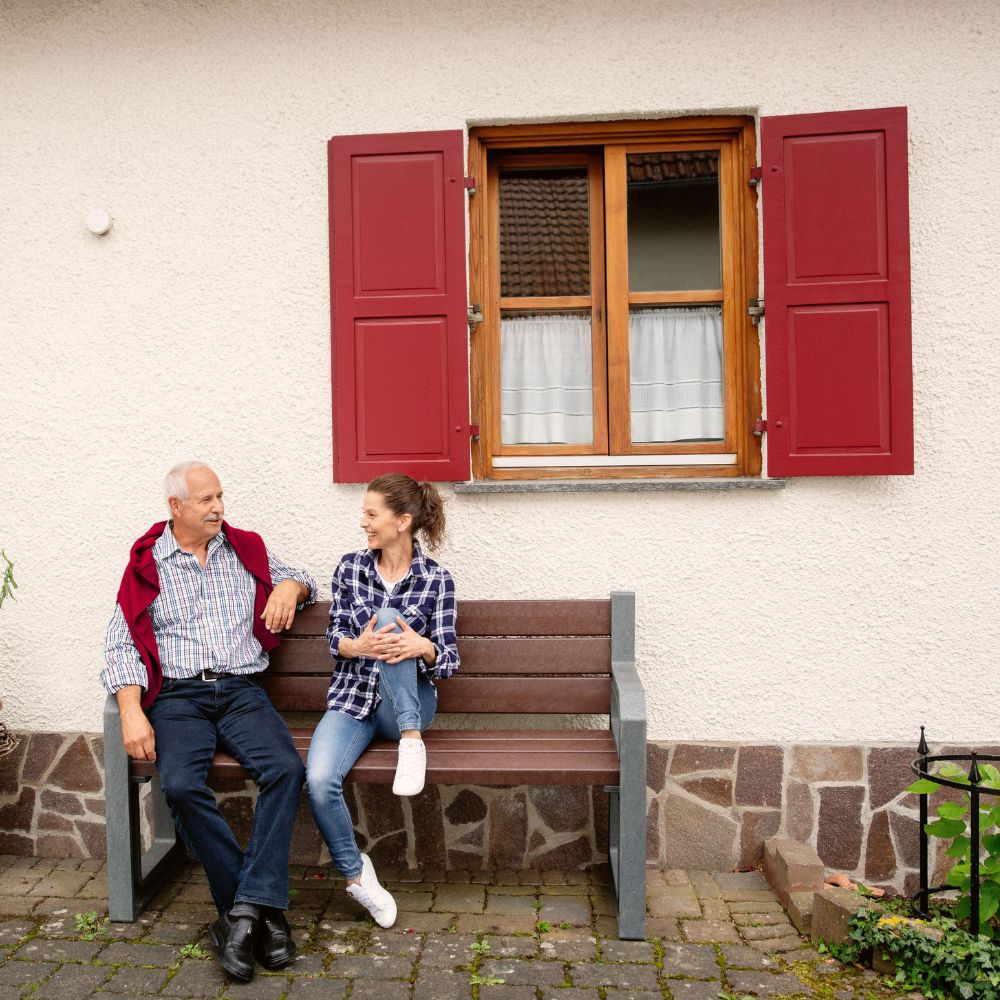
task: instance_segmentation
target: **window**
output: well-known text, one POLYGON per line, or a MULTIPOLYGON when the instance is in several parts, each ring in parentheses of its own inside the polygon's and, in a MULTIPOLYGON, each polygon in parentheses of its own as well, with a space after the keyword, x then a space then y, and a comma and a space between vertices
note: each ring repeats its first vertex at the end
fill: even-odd
POLYGON ((766 434, 768 473, 777 476, 912 474, 914 465, 911 352, 906 108, 760 117, 761 165, 756 167, 754 123, 738 118, 479 128, 469 134, 469 174, 463 183, 464 131, 339 136, 329 142, 334 480, 362 483, 384 472, 403 471, 422 479, 757 475, 762 465, 758 431, 766 434), (762 184, 767 420, 760 422, 759 349, 746 302, 757 295, 757 213, 752 178, 762 184))
POLYGON ((759 410, 757 337, 746 312, 747 297, 756 295, 756 200, 748 181, 756 145, 749 119, 690 119, 656 123, 634 122, 476 129, 470 134, 470 163, 480 185, 471 206, 471 299, 482 307, 483 320, 472 336, 473 409, 481 432, 473 451, 474 475, 496 478, 746 475, 760 471, 760 448, 751 431, 759 410))

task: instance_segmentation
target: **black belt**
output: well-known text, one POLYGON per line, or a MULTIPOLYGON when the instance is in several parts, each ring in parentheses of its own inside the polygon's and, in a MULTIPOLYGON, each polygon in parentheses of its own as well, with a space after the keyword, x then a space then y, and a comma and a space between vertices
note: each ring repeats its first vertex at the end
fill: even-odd
POLYGON ((207 682, 213 682, 231 675, 224 672, 206 669, 201 671, 201 674, 191 679, 200 679, 207 682))

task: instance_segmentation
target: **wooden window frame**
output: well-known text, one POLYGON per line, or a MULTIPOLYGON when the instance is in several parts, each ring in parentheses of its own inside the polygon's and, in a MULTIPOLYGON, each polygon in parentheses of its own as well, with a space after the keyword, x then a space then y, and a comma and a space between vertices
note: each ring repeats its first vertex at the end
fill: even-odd
POLYGON ((520 480, 576 478, 686 478, 759 476, 761 469, 761 446, 752 429, 761 411, 759 341, 745 309, 748 298, 758 293, 757 198, 748 182, 756 159, 756 137, 752 118, 712 116, 649 121, 626 121, 478 127, 469 130, 469 171, 478 188, 470 203, 470 301, 481 304, 483 319, 472 335, 470 372, 473 421, 480 424, 480 436, 471 443, 474 478, 520 480), (498 468, 493 457, 567 455, 581 462, 603 445, 596 433, 594 446, 500 445, 499 327, 499 217, 496 193, 499 154, 518 155, 518 163, 544 165, 557 153, 561 164, 574 150, 600 158, 600 171, 591 170, 591 206, 603 205, 604 215, 591 224, 592 321, 594 330, 595 430, 602 419, 609 429, 608 450, 622 464, 498 468), (675 149, 719 149, 722 233, 722 295, 718 291, 661 293, 628 292, 626 208, 625 155, 664 147, 675 149), (723 305, 726 417, 724 442, 632 445, 629 441, 629 383, 626 327, 628 304, 714 304, 723 305), (601 401, 596 391, 605 346, 597 346, 599 338, 607 348, 607 392, 601 401), (711 455, 723 452, 737 456, 734 464, 711 464, 711 455), (704 456, 700 464, 663 464, 685 461, 685 455, 704 456), (602 180, 595 192, 594 176, 602 180))

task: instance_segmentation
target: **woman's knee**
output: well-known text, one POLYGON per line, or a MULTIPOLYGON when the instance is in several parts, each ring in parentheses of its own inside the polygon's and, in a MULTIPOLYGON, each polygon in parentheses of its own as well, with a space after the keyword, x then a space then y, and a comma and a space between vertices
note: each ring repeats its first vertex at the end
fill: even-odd
POLYGON ((306 768, 306 785, 310 801, 315 805, 327 805, 332 802, 343 798, 343 784, 345 776, 335 768, 316 763, 311 758, 306 768))

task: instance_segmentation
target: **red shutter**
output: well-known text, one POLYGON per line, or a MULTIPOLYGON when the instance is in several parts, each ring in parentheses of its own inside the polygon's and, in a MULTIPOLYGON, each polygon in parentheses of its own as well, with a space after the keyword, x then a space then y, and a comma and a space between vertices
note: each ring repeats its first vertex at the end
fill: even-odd
POLYGON ((762 150, 768 474, 776 476, 913 474, 913 440, 906 108, 762 118, 762 150))
POLYGON ((340 482, 364 482, 385 472, 405 472, 420 480, 469 480, 470 454, 463 136, 462 131, 333 137, 329 144, 334 455, 334 480, 340 482))

